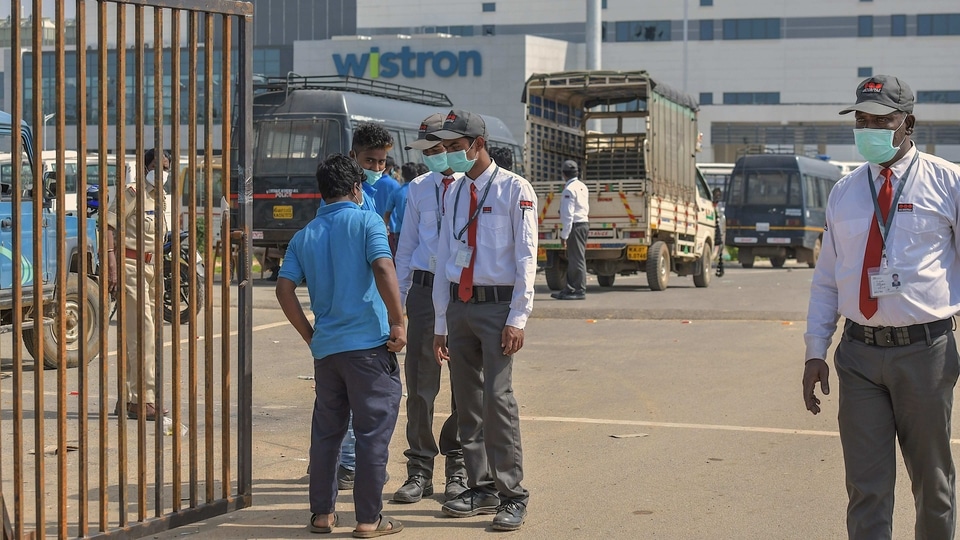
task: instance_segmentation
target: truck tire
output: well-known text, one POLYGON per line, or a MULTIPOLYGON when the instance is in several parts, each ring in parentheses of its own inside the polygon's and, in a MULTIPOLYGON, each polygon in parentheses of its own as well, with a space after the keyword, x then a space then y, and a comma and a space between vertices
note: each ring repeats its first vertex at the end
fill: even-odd
POLYGON ((661 291, 667 288, 670 269, 670 259, 669 250, 665 242, 658 241, 651 246, 646 263, 646 272, 649 286, 651 290, 657 291, 661 291))
POLYGON ((780 256, 771 256, 770 259, 771 265, 775 268, 781 268, 785 265, 786 257, 780 256))
POLYGON ((815 268, 821 251, 822 243, 821 239, 818 238, 815 243, 814 247, 812 251, 812 260, 807 262, 809 268, 815 268))
MULTIPOLYGON (((67 277, 67 283, 65 297, 65 313, 66 333, 63 338, 66 343, 66 368, 73 368, 79 366, 82 346, 88 363, 99 354, 99 328, 100 320, 99 287, 93 279, 85 279, 86 303, 82 308, 86 332, 81 336, 80 317, 81 310, 80 297, 80 276, 71 272, 67 277)), ((37 360, 37 352, 35 349, 36 331, 42 327, 44 346, 43 364, 46 369, 55 369, 59 368, 58 350, 61 340, 58 334, 60 324, 43 325, 41 321, 36 321, 37 327, 22 330, 22 339, 31 355, 37 360)), ((47 317, 55 318, 59 297, 52 302, 45 304, 47 317)))
POLYGON ((612 287, 615 281, 616 275, 597 275, 598 284, 602 287, 612 287))
POLYGON ((713 272, 713 253, 714 251, 711 245, 707 241, 704 245, 700 263, 700 271, 693 276, 693 280, 696 287, 700 288, 704 288, 709 286, 713 272))
POLYGON ((738 260, 743 268, 749 269, 754 267, 755 258, 750 250, 745 249, 741 248, 738 253, 738 260))
POLYGON ((545 267, 544 271, 548 287, 551 291, 559 291, 564 289, 566 285, 566 263, 562 261, 558 256, 554 260, 552 265, 545 267))

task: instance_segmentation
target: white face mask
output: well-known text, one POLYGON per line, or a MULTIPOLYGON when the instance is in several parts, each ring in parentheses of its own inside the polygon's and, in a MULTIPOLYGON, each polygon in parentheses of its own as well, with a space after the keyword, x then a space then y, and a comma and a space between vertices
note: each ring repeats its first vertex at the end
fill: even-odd
MULTIPOLYGON (((155 169, 149 171, 146 176, 145 179, 146 182, 151 185, 155 185, 155 169)), ((169 178, 169 173, 165 171, 162 174, 162 186, 165 186, 169 178)))

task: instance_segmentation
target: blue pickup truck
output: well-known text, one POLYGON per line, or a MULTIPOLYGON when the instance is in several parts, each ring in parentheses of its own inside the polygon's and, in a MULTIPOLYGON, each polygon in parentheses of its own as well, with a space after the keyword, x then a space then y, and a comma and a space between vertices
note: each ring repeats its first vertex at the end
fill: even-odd
POLYGON ((76 367, 80 361, 82 349, 88 362, 99 353, 100 301, 98 275, 96 221, 88 218, 86 256, 89 277, 84 278, 77 273, 81 256, 78 238, 78 216, 65 216, 65 239, 57 236, 56 215, 48 203, 37 209, 29 195, 34 187, 39 188, 45 183, 38 177, 32 132, 26 123, 15 129, 10 115, 0 110, 0 149, 7 151, 0 159, 0 333, 10 332, 16 319, 22 322, 22 337, 28 351, 38 361, 37 338, 39 331, 43 336, 43 365, 48 368, 57 368, 60 363, 58 352, 60 342, 65 343, 67 354, 65 360, 67 367, 76 367), (12 178, 11 138, 18 135, 21 139, 23 150, 23 173, 20 178, 12 178), (34 220, 37 210, 41 213, 42 257, 34 258, 34 220), (60 243, 66 244, 67 268, 58 268, 56 250, 60 243), (42 286, 43 310, 42 317, 34 303, 35 286, 42 286), (21 271, 21 283, 15 288, 13 281, 13 264, 19 264, 21 271), (12 200, 13 190, 19 190, 24 196, 19 208, 15 208, 12 200), (57 277, 62 271, 66 273, 66 290, 57 290, 57 277), (13 308, 15 294, 21 298, 22 311, 16 314, 13 308), (13 261, 14 245, 21 246, 20 261, 13 261), (18 220, 22 224, 20 236, 14 237, 14 223, 18 220), (66 333, 60 336, 59 316, 64 318, 66 333), (65 311, 59 312, 59 298, 64 298, 65 311), (82 305, 80 296, 81 287, 87 291, 82 305), (81 312, 84 323, 81 330, 81 312))

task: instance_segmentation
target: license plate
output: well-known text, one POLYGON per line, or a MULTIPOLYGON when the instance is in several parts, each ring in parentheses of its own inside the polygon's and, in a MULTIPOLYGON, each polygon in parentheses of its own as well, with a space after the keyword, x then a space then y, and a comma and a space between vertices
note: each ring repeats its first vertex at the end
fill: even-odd
POLYGON ((290 205, 279 205, 273 207, 273 219, 293 219, 293 207, 290 205))
POLYGON ((637 261, 646 260, 647 256, 648 246, 642 245, 632 245, 627 247, 627 259, 637 261))
POLYGON ((547 258, 547 252, 546 248, 540 247, 538 249, 537 258, 538 262, 546 262, 547 258))

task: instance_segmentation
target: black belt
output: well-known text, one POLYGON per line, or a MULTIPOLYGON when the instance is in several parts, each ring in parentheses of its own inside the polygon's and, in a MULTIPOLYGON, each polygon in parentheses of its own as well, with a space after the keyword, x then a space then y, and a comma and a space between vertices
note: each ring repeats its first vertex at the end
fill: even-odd
POLYGON ((954 330, 954 320, 950 318, 929 323, 900 327, 879 327, 863 326, 848 319, 845 325, 844 336, 848 339, 862 342, 868 345, 883 347, 891 347, 904 346, 922 342, 930 344, 932 340, 954 330))
MULTIPOLYGON (((513 286, 473 286, 473 294, 471 298, 467 303, 491 303, 510 302, 512 299, 514 288, 513 286)), ((450 288, 451 300, 459 302, 459 284, 455 283, 451 283, 450 288)))
POLYGON ((413 283, 423 286, 423 287, 432 288, 434 281, 434 274, 430 272, 421 270, 414 270, 413 275, 413 283))

